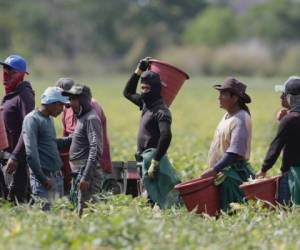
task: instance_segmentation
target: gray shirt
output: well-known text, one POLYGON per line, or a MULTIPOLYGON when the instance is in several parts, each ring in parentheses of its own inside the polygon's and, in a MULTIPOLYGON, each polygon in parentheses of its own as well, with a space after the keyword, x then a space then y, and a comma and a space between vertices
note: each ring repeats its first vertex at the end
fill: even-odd
POLYGON ((250 156, 251 144, 252 132, 252 128, 251 117, 245 110, 241 110, 231 116, 226 113, 216 129, 215 135, 210 148, 208 156, 208 167, 212 167, 222 158, 225 153, 232 153, 236 154, 240 156, 246 160, 248 160, 250 156))
POLYGON ((47 180, 45 173, 48 172, 54 172, 60 170, 63 166, 63 164, 59 154, 59 148, 69 148, 72 138, 57 139, 55 130, 53 120, 50 116, 45 116, 39 110, 34 110, 28 114, 25 118, 23 122, 22 133, 25 146, 26 154, 27 161, 29 166, 38 180, 43 183, 47 180))
POLYGON ((71 163, 80 161, 81 162, 86 162, 84 169, 82 177, 88 181, 90 178, 91 168, 96 167, 101 157, 103 149, 103 140, 101 122, 97 114, 94 109, 93 109, 78 118, 74 133, 73 134, 73 138, 70 150, 70 159, 71 163))

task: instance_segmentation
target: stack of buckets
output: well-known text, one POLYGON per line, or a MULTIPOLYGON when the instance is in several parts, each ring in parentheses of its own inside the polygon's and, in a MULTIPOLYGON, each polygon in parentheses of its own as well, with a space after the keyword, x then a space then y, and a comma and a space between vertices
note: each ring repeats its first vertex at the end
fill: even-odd
POLYGON ((218 187, 214 185, 214 177, 210 177, 206 178, 200 178, 192 180, 176 185, 175 189, 179 191, 182 198, 189 212, 190 211, 194 211, 198 214, 204 213, 213 216, 217 215, 220 209, 219 196, 219 191, 218 187))
POLYGON ((256 180, 251 182, 243 183, 240 187, 245 193, 246 199, 249 200, 259 200, 257 199, 264 201, 267 205, 271 205, 275 206, 277 203, 276 199, 278 186, 279 178, 279 176, 275 176, 273 177, 260 179, 256 179, 256 180))
POLYGON ((161 93, 164 99, 167 106, 170 106, 185 81, 185 80, 190 79, 189 78, 188 74, 174 66, 168 63, 158 60, 154 59, 150 59, 149 62, 149 69, 159 74, 162 82, 162 91, 161 93))

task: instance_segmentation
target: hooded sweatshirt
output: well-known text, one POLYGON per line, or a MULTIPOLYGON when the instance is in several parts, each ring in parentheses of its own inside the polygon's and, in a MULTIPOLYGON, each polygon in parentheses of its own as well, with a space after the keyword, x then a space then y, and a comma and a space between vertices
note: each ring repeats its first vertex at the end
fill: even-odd
POLYGON ((270 146, 266 156, 263 163, 262 171, 266 172, 268 170, 274 165, 280 154, 282 149, 283 151, 281 170, 283 173, 288 171, 291 166, 300 166, 300 156, 299 152, 300 140, 300 96, 291 96, 290 104, 291 108, 290 112, 281 119, 277 133, 270 146))
POLYGON ((5 125, 9 144, 7 151, 11 153, 11 158, 18 160, 25 160, 26 157, 24 148, 24 144, 23 139, 21 135, 22 128, 22 124, 25 116, 33 110, 35 106, 35 94, 29 82, 23 81, 14 91, 9 93, 3 97, 2 103, 4 118, 5 125))
POLYGON ((141 79, 142 83, 150 84, 151 88, 150 93, 140 95, 136 91, 137 85, 140 77, 134 73, 128 81, 123 93, 125 97, 138 106, 142 112, 139 127, 137 143, 137 154, 142 154, 142 152, 149 148, 156 148, 157 150, 154 159, 158 161, 166 154, 172 138, 171 127, 172 118, 171 113, 161 97, 160 91, 161 89, 159 76, 151 71, 147 71, 142 74, 141 79))
POLYGON ((81 110, 77 116, 77 121, 76 125, 75 130, 72 136, 72 143, 70 149, 70 161, 82 161, 86 162, 84 168, 84 170, 82 174, 82 178, 88 182, 91 178, 92 168, 97 167, 102 155, 103 149, 103 139, 102 131, 101 122, 96 112, 91 105, 91 96, 83 95, 79 95, 79 101, 81 106, 81 110))

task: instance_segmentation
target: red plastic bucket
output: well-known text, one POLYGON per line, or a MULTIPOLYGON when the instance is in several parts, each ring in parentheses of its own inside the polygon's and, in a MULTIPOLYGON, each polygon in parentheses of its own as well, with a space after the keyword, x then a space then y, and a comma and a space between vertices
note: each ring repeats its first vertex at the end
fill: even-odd
POLYGON ((159 74, 162 82, 162 93, 161 93, 168 107, 169 106, 170 106, 183 84, 185 80, 189 79, 189 78, 188 74, 174 66, 165 62, 153 59, 152 60, 151 58, 150 63, 149 69, 159 74))
POLYGON ((0 150, 6 149, 9 146, 6 132, 5 123, 4 125, 3 109, 4 108, 0 107, 0 150))
POLYGON ((274 177, 259 179, 258 179, 252 182, 248 182, 241 185, 240 186, 240 187, 245 193, 247 199, 250 200, 257 200, 257 199, 265 201, 272 204, 273 205, 277 205, 276 201, 277 185, 279 177, 280 176, 276 176, 274 177))
POLYGON ((63 168, 64 184, 64 188, 65 192, 69 193, 71 186, 71 170, 69 162, 69 152, 67 151, 60 151, 60 156, 63 162, 63 168))
POLYGON ((175 186, 175 189, 179 191, 182 198, 189 212, 197 208, 196 213, 200 214, 205 213, 211 216, 216 216, 220 209, 219 196, 219 189, 214 184, 214 177, 210 177, 204 179, 200 178, 181 183, 175 186))

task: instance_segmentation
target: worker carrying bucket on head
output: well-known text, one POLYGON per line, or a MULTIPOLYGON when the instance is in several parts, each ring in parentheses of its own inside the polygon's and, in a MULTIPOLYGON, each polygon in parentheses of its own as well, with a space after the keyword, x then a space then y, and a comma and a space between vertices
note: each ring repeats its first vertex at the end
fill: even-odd
POLYGON ((125 97, 139 107, 141 111, 141 115, 137 143, 137 150, 136 154, 137 160, 143 162, 143 182, 148 194, 149 202, 156 203, 162 208, 168 205, 167 197, 173 189, 176 184, 180 182, 176 175, 175 171, 169 161, 166 155, 168 149, 172 138, 171 128, 172 118, 171 113, 164 101, 161 95, 161 80, 159 75, 153 71, 147 70, 149 65, 149 58, 146 58, 139 61, 137 68, 128 81, 126 85, 123 93, 125 97), (141 79, 140 90, 140 94, 136 92, 137 86, 139 79, 141 79))

